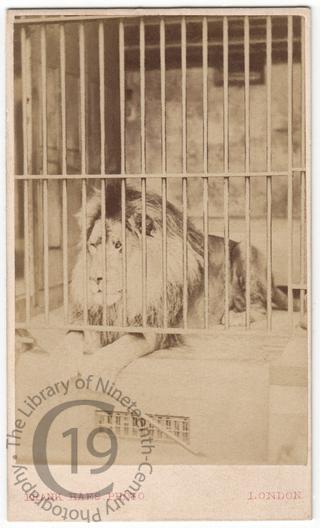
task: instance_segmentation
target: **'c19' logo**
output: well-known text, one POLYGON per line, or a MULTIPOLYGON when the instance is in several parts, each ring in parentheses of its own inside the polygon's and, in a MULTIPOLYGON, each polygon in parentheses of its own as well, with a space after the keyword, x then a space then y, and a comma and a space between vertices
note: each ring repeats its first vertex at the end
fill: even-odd
MULTIPOLYGON (((34 465, 39 476, 43 483, 56 493, 69 497, 80 498, 84 493, 74 492, 65 488, 58 483, 53 476, 48 465, 47 448, 48 435, 51 426, 56 417, 69 408, 80 406, 92 406, 107 412, 112 412, 114 406, 107 403, 96 400, 73 400, 58 405, 46 413, 40 421, 34 433, 32 451, 33 449, 33 459, 34 465)), ((92 456, 105 459, 103 464, 99 467, 90 470, 90 474, 99 474, 108 470, 113 464, 116 458, 118 446, 117 439, 112 430, 106 427, 101 426, 92 430, 88 436, 86 442, 88 451, 92 456), (105 434, 110 442, 110 447, 104 451, 98 451, 94 445, 94 440, 97 434, 105 434)), ((77 473, 78 469, 78 428, 71 428, 63 432, 62 436, 66 438, 70 436, 71 456, 71 473, 77 473)), ((99 497, 109 493, 113 490, 113 482, 105 487, 94 492, 95 497, 99 497)), ((90 494, 94 494, 91 490, 90 494)))

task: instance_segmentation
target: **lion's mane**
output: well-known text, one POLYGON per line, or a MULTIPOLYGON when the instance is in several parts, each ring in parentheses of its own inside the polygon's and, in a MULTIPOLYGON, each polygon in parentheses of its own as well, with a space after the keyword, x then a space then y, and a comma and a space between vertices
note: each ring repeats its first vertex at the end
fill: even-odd
MULTIPOLYGON (((183 218, 181 213, 172 203, 167 202, 167 213, 166 217, 167 229, 167 317, 168 327, 181 327, 183 312, 182 248, 183 230, 183 218)), ((147 192, 146 197, 147 222, 152 232, 152 247, 147 244, 147 254, 151 264, 157 266, 157 279, 153 279, 155 283, 150 284, 147 308, 147 326, 158 327, 163 326, 163 296, 161 266, 163 228, 162 209, 162 198, 155 193, 147 192)), ((187 234, 188 276, 188 297, 190 302, 197 298, 202 290, 203 278, 203 236, 188 219, 187 234)), ((126 190, 126 236, 138 236, 141 232, 142 206, 141 193, 128 186, 126 190)), ((72 273, 71 288, 71 294, 73 321, 83 320, 83 263, 80 244, 79 253, 72 273)), ((113 222, 121 222, 120 192, 117 183, 107 185, 106 194, 106 237, 110 234, 113 222)), ((95 190, 87 203, 87 239, 95 222, 101 218, 101 195, 99 191, 95 190)), ((122 326, 122 300, 106 308, 106 325, 122 326)), ((136 304, 132 303, 128 306, 127 321, 129 326, 142 326, 142 319, 141 308, 136 304)), ((88 305, 88 323, 94 325, 103 325, 103 305, 88 305)), ((161 348, 171 346, 181 340, 177 334, 158 334, 157 348, 161 348)), ((138 281, 136 276, 130 276, 131 271, 130 262, 132 255, 127 254, 127 282, 129 294, 135 299, 134 289, 138 281)), ((101 345, 107 344, 118 338, 121 334, 114 332, 101 332, 101 345)))

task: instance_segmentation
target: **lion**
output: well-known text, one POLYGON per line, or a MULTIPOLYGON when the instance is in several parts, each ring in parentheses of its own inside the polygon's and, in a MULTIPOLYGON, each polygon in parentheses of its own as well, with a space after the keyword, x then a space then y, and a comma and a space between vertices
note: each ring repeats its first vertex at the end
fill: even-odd
MULTIPOLYGON (((106 217, 104 223, 101 218, 101 195, 97 189, 87 201, 87 281, 85 285, 82 250, 79 245, 79 256, 72 271, 71 288, 71 298, 73 322, 83 322, 83 305, 86 287, 88 310, 87 317, 89 325, 103 325, 103 281, 105 275, 105 308, 106 324, 121 327, 123 323, 123 299, 126 294, 126 326, 142 327, 142 207, 141 192, 129 187, 126 191, 126 222, 127 290, 123 291, 122 272, 123 248, 121 214, 121 194, 118 182, 109 182, 106 191, 106 217), (105 260, 102 251, 102 233, 105 229, 105 260), (107 267, 103 274, 103 262, 107 267)), ((114 353, 119 362, 119 371, 135 359, 160 349, 170 347, 181 342, 182 337, 179 333, 183 318, 183 276, 182 272, 183 252, 183 215, 172 203, 167 202, 167 325, 171 328, 177 328, 177 333, 167 334, 160 331, 152 332, 152 328, 161 328, 164 322, 163 305, 163 288, 161 266, 163 235, 162 198, 157 193, 147 192, 145 225, 147 253, 147 271, 145 279, 147 296, 146 317, 148 332, 138 333, 91 331, 85 333, 84 352, 91 353, 98 349, 102 352, 114 353)), ((204 236, 188 219, 187 228, 187 246, 188 326, 203 328, 204 298, 204 236)), ((208 235, 209 326, 223 323, 225 309, 224 291, 225 279, 225 246, 223 237, 208 235)), ((229 269, 230 313, 245 313, 246 257, 244 244, 229 240, 229 269)), ((267 292, 265 259, 258 249, 252 245, 250 257, 251 268, 250 289, 252 313, 265 313, 267 292)), ((272 303, 284 311, 288 307, 287 295, 276 287, 272 278, 272 303)))

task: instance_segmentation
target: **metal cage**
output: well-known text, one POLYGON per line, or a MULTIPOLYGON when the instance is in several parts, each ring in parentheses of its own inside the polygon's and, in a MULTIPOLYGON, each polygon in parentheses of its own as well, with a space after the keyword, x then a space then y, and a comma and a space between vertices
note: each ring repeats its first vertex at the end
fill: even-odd
MULTIPOLYGON (((289 332, 293 329, 294 295, 299 294, 301 316, 305 313, 306 279, 306 190, 305 33, 304 18, 300 16, 260 16, 256 15, 222 16, 152 16, 137 18, 112 17, 101 14, 101 16, 16 16, 14 21, 16 78, 21 79, 21 115, 16 120, 16 136, 21 134, 20 149, 16 145, 16 166, 15 175, 16 193, 20 192, 20 216, 16 221, 16 231, 21 231, 24 285, 22 316, 17 318, 16 328, 23 329, 58 327, 62 329, 171 333, 215 333, 217 329, 209 326, 209 256, 208 252, 210 181, 216 179, 223 183, 223 222, 225 257, 225 307, 224 330, 229 329, 229 251, 230 181, 244 181, 244 235, 246 251, 246 307, 245 328, 250 328, 250 266, 252 181, 265 181, 266 210, 265 214, 267 278, 267 296, 266 331, 272 331, 272 264, 273 182, 280 178, 286 178, 287 201, 286 208, 287 249, 286 254, 289 332), (105 195, 107 182, 109 178, 121 180, 122 236, 123 326, 93 326, 88 324, 87 314, 88 298, 83 299, 84 322, 74 325, 69 322, 69 273, 68 186, 71 181, 81 184, 82 254, 84 271, 87 267, 86 208, 89 180, 100 181, 102 218, 106 215, 105 195), (181 182, 183 225, 183 328, 170 328, 167 323, 167 231, 166 214, 168 181, 178 178, 181 182), (146 185, 154 178, 161 182, 163 233, 161 261, 164 323, 161 328, 147 326, 147 296, 146 185), (133 181, 140 183, 142 206, 142 326, 128 326, 126 315, 127 264, 126 245, 126 186, 133 181), (202 228, 204 244, 204 284, 203 328, 188 327, 188 267, 187 244, 188 214, 188 186, 190 178, 196 179, 202 195, 202 228), (55 181, 61 194, 62 302, 65 320, 57 325, 50 320, 51 299, 49 264, 49 240, 50 208, 47 185, 55 181), (66 65, 68 58, 67 38, 71 27, 78 43, 79 76, 78 80, 79 140, 80 167, 69 173, 67 160, 68 142, 66 83, 66 65), (147 171, 146 156, 146 60, 151 63, 156 53, 160 78, 161 130, 159 141, 161 171, 155 173, 147 171), (192 64, 202 71, 202 171, 188 171, 187 82, 189 49, 192 64), (166 108, 168 93, 166 82, 169 61, 180 61, 181 79, 181 169, 178 173, 167 170, 167 115, 166 108), (213 48, 219 59, 218 75, 223 95, 222 170, 212 171, 208 163, 208 72, 213 48), (273 167, 272 153, 273 131, 272 64, 277 59, 285 61, 288 85, 283 87, 287 118, 287 165, 284 171, 273 167), (250 125, 253 109, 250 94, 253 85, 254 59, 252 45, 257 45, 260 59, 265 67, 261 75, 265 97, 265 106, 259 110, 265 113, 265 170, 252 170, 250 161, 251 145, 250 125), (99 136, 100 168, 93 173, 88 170, 88 83, 87 24, 95 32, 98 76, 99 136), (48 91, 51 80, 48 76, 48 32, 54 27, 59 37, 57 50, 60 105, 55 110, 59 115, 58 150, 60 159, 58 172, 48 171, 48 91), (139 69, 140 171, 132 172, 126 169, 126 66, 139 69), (242 83, 244 92, 243 122, 244 136, 244 171, 230 170, 229 91, 232 82, 242 83), (109 60, 114 61, 116 81, 114 88, 119 105, 119 146, 119 168, 108 169, 109 152, 105 145, 112 140, 105 116, 114 102, 108 99, 105 68, 109 60), (296 254, 293 248, 294 177, 299 180, 298 190, 300 234, 300 253, 296 254), (298 94, 300 109, 298 118, 300 165, 293 161, 294 89, 298 94), (38 54, 39 91, 33 85, 35 63, 30 40, 31 34, 36 35, 40 46, 38 54), (156 26, 157 42, 146 43, 146 33, 150 26, 156 26), (300 280, 295 284, 293 277, 293 259, 300 261, 300 280), (179 27, 178 42, 173 42, 168 29, 173 24, 179 27), (137 41, 126 42, 126 34, 134 25, 137 41), (32 319, 37 308, 45 316, 41 322, 32 319), (35 250, 42 254, 42 266, 35 264, 35 250), (233 70, 229 68, 235 53, 241 56, 233 70), (34 201, 41 210, 41 220, 33 214, 34 201), (188 29, 193 23, 195 37, 188 41, 188 29), (299 63, 299 79, 293 75, 294 62, 299 63), (240 37, 236 28, 231 30, 235 23, 241 26, 240 37), (115 51, 113 60, 108 54, 111 48, 115 51), (106 22, 114 24, 106 32, 106 22), (38 142, 35 147, 34 137, 37 132, 38 142)), ((106 238, 104 233, 102 243, 105 250, 106 238)))

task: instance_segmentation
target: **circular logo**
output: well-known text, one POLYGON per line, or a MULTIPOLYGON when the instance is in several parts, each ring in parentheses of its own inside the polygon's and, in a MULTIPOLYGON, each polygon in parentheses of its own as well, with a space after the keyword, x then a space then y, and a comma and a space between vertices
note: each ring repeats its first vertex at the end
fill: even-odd
MULTIPOLYGON (((65 411, 80 406, 92 406, 96 408, 109 413, 113 411, 114 406, 108 403, 97 400, 80 399, 64 402, 50 409, 42 418, 36 428, 33 438, 32 450, 34 466, 40 478, 44 484, 54 492, 67 497, 80 498, 86 493, 81 493, 67 489, 57 482, 50 469, 48 461, 47 445, 49 432, 51 427, 58 416, 65 411)), ((115 462, 118 450, 118 446, 117 437, 111 429, 102 425, 91 430, 86 439, 86 447, 90 455, 104 461, 99 467, 90 468, 90 474, 100 474, 106 472, 115 462), (98 450, 95 445, 95 438, 101 434, 105 436, 108 448, 104 450, 98 450)), ((71 473, 78 473, 78 462, 79 436, 77 427, 73 427, 64 431, 61 435, 65 438, 70 437, 70 444, 71 454, 70 458, 71 466, 71 473)), ((110 482, 104 487, 94 491, 88 491, 88 494, 93 494, 98 498, 113 491, 114 482, 110 482)))

